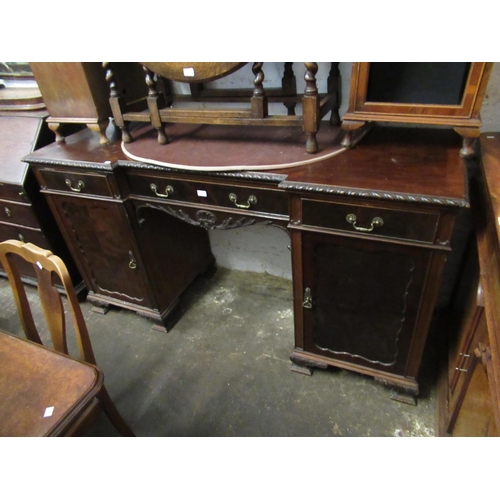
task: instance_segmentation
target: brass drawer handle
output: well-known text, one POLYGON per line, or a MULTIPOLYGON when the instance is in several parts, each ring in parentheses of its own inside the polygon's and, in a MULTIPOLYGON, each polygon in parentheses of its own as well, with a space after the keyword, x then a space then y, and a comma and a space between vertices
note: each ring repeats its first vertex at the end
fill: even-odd
POLYGON ((384 223, 382 218, 378 217, 373 218, 371 225, 369 228, 364 227, 356 226, 356 222, 357 220, 356 215, 352 214, 348 214, 346 218, 347 222, 351 224, 357 231, 368 232, 369 232, 373 231, 375 227, 379 227, 383 226, 384 223))
POLYGON ((160 193, 158 192, 156 184, 152 183, 150 185, 150 189, 154 192, 156 196, 166 198, 168 198, 170 194, 172 194, 174 191, 173 187, 169 185, 165 188, 165 194, 160 193))
POLYGON ((129 265, 130 270, 131 269, 136 269, 137 267, 137 263, 133 254, 131 250, 129 253, 130 258, 129 265))
POLYGON ((9 208, 5 207, 4 209, 7 216, 7 217, 11 217, 12 216, 11 211, 9 208))
POLYGON ((77 192, 81 192, 82 190, 85 186, 83 181, 81 180, 80 179, 77 183, 77 187, 73 187, 72 185, 72 181, 69 179, 65 179, 65 182, 66 184, 72 191, 77 192))
POLYGON ((250 195, 246 203, 244 204, 240 204, 237 202, 237 198, 236 194, 230 192, 229 196, 229 200, 234 203, 236 207, 248 209, 252 204, 256 204, 257 203, 257 199, 255 195, 250 195))

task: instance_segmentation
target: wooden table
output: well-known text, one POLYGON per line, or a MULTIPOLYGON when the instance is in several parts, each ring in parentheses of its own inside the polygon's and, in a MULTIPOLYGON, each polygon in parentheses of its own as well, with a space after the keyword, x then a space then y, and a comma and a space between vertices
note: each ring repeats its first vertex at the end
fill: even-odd
POLYGON ((70 357, 24 339, 9 334, 0 330, 0 436, 22 437, 49 436, 63 436, 80 415, 90 406, 103 384, 103 373, 96 367, 76 360, 70 357))

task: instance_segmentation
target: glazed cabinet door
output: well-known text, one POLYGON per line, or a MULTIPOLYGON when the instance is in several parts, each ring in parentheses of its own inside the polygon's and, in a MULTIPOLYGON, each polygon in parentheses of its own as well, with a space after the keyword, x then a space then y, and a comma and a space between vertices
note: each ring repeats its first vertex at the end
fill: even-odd
POLYGON ((309 232, 303 232, 302 237, 302 266, 304 294, 302 303, 303 331, 298 341, 303 351, 330 364, 373 375, 392 374, 394 380, 407 377, 412 380, 417 373, 409 373, 409 367, 416 363, 410 359, 412 347, 420 312, 426 277, 432 254, 430 249, 373 240, 309 232))
POLYGON ((113 302, 120 301, 149 308, 151 303, 133 243, 132 234, 127 222, 125 211, 121 203, 102 200, 70 196, 56 195, 49 198, 54 210, 57 214, 75 258, 79 265, 89 291, 89 299, 94 294, 113 302))

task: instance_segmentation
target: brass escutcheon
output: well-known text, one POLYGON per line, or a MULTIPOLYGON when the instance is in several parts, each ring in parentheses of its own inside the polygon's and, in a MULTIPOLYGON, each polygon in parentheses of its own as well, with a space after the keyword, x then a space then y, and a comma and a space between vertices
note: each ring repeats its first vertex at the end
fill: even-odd
POLYGON ((136 269, 137 267, 137 263, 133 254, 132 251, 129 251, 129 258, 130 256, 129 267, 131 269, 136 269))
POLYGON ((310 288, 306 287, 308 288, 305 288, 303 303, 303 307, 308 309, 312 309, 312 296, 310 288))

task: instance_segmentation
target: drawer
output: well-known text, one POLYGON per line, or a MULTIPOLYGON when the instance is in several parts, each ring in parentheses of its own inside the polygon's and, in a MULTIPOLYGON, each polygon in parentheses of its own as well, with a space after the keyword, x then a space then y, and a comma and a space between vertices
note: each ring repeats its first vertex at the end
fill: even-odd
POLYGON ((42 189, 46 189, 60 191, 66 193, 72 193, 86 195, 93 195, 107 197, 113 197, 114 192, 107 176, 104 174, 89 172, 81 172, 73 170, 66 170, 46 169, 42 168, 37 171, 43 180, 42 185, 42 189))
POLYGON ((39 228, 39 223, 34 213, 31 205, 23 204, 19 204, 2 200, 0 200, 0 221, 7 222, 12 224, 36 228, 39 228))
POLYGON ((288 212, 288 197, 287 193, 270 188, 254 187, 244 187, 228 185, 223 185, 200 181, 187 181, 150 175, 139 172, 127 172, 130 194, 157 200, 183 202, 210 205, 219 207, 253 211, 268 214, 274 214, 286 216, 288 212))
POLYGON ((328 203, 311 200, 302 200, 302 221, 303 225, 318 227, 358 234, 393 238, 430 243, 435 242, 439 219, 439 214, 423 212, 409 211, 351 205, 338 203, 328 203))
MULTIPOLYGON (((47 241, 40 230, 18 227, 0 223, 0 241, 4 241, 10 239, 31 243, 45 249, 50 249, 47 241)), ((18 261, 21 276, 36 279, 36 273, 32 265, 22 260, 18 261)), ((3 270, 3 268, 0 263, 0 270, 3 270)))
POLYGON ((29 197, 26 194, 23 186, 14 184, 8 184, 0 183, 0 199, 3 199, 20 202, 29 203, 30 201, 29 197))
POLYGON ((5 224, 0 224, 0 242, 9 239, 13 239, 25 242, 26 243, 32 243, 42 248, 46 249, 50 249, 47 241, 44 235, 41 230, 37 229, 28 228, 12 226, 5 224))

